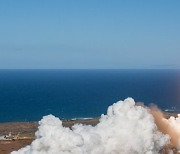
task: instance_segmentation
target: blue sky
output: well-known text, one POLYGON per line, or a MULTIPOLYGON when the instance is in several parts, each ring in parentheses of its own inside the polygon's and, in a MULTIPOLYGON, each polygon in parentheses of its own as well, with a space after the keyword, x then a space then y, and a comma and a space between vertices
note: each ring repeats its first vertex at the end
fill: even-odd
POLYGON ((109 69, 144 68, 180 68, 180 0, 175 0, 171 1, 167 0, 151 0, 147 1, 139 0, 129 0, 125 1, 117 0, 42 0, 31 0, 27 1, 21 0, 0 0, 0 69, 39 69, 43 68, 48 69, 72 69, 76 68, 85 69, 94 69, 98 68, 109 69))

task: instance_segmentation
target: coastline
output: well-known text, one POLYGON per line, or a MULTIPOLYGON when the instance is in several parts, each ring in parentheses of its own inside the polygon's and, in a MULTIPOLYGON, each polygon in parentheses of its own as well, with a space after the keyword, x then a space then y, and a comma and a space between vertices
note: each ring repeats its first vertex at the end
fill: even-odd
MULTIPOLYGON (((38 122, 8 122, 4 123, 0 123, 0 138, 1 136, 0 143, 0 153, 3 154, 8 154, 13 151, 17 150, 27 145, 31 144, 31 143, 35 138, 35 132, 37 131, 38 127, 38 122), (2 139, 2 137, 4 137, 6 136, 7 138, 2 139), (11 136, 8 136, 9 133, 11 133, 11 136)), ((95 118, 92 118, 76 119, 62 120, 62 124, 64 127, 68 127, 70 128, 75 124, 80 123, 78 124, 90 125, 95 126, 99 121, 99 117, 95 118)), ((176 117, 178 113, 164 112, 165 117, 168 118, 171 116, 175 116, 176 117)))
MULTIPOLYGON (((38 127, 38 122, 7 122, 5 123, 0 123, 0 135, 1 137, 5 137, 6 136, 8 138, 1 139, 0 142, 0 154, 8 154, 13 151, 17 150, 27 145, 31 144, 31 143, 35 138, 35 132, 37 131, 38 127), (9 133, 11 133, 11 137, 8 136, 9 133)), ((63 123, 61 124, 65 127, 67 127, 71 128, 73 125, 78 123, 86 125, 91 125, 95 126, 99 121, 99 118, 86 118, 84 119, 78 119, 62 120, 63 123)))

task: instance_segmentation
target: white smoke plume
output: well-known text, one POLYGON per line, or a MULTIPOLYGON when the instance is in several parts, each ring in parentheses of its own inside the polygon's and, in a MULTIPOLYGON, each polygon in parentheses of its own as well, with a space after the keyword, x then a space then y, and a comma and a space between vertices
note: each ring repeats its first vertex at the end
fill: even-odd
POLYGON ((25 147, 16 152, 12 152, 12 154, 157 154, 169 141, 169 136, 163 134, 159 132, 154 120, 153 116, 148 112, 148 110, 141 106, 136 106, 134 101, 132 98, 128 98, 123 101, 118 102, 109 107, 107 111, 107 115, 102 115, 99 123, 95 126, 77 124, 72 127, 72 130, 68 128, 63 127, 60 119, 55 117, 51 115, 45 116, 39 123, 39 127, 36 133, 36 138, 31 145, 25 147))

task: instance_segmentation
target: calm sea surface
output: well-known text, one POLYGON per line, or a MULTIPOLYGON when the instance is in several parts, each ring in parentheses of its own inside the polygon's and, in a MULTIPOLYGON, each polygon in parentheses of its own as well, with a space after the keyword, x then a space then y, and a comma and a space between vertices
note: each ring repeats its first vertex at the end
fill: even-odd
POLYGON ((95 117, 99 116, 103 113, 106 113, 107 107, 118 100, 122 100, 128 97, 133 97, 137 101, 143 102, 147 105, 153 103, 157 104, 161 109, 180 110, 180 71, 176 70, 0 70, 0 122, 15 121, 36 121, 41 119, 43 115, 52 114, 64 119, 71 118, 78 118, 95 117))

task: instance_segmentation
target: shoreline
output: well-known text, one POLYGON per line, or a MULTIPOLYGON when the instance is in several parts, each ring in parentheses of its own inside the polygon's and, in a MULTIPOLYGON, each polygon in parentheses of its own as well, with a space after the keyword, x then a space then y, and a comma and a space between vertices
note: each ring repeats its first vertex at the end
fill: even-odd
MULTIPOLYGON (((0 153, 3 154, 8 154, 13 151, 17 150, 32 143, 32 142, 35 138, 35 132, 37 131, 38 127, 38 122, 7 122, 3 123, 0 123, 0 153), (11 135, 10 136, 7 134, 11 133, 11 135), (3 139, 4 136, 6 136, 6 138, 3 139)), ((90 118, 72 119, 62 120, 62 125, 65 127, 67 127, 71 128, 74 124, 78 124, 90 125, 94 126, 98 124, 99 120, 99 117, 95 118, 90 118)), ((175 116, 175 117, 180 113, 163 112, 165 116, 165 118, 169 118, 171 116, 175 116)))
MULTIPOLYGON (((23 147, 30 144, 35 138, 35 132, 37 131, 38 127, 38 122, 6 122, 4 123, 0 123, 0 137, 5 137, 6 135, 6 138, 2 139, 0 139, 0 154, 8 154, 13 151, 18 150, 23 147), (11 132, 11 136, 7 135, 11 132)), ((99 118, 95 118, 89 119, 76 119, 62 120, 62 124, 64 127, 68 127, 70 128, 75 124, 80 123, 78 124, 90 125, 94 126, 99 122, 99 118)))

